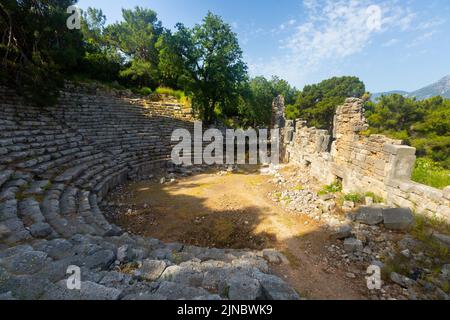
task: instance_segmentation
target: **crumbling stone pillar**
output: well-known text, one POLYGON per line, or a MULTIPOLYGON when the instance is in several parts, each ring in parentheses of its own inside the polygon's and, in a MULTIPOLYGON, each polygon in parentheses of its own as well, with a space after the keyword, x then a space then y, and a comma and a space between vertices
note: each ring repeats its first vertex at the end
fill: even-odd
MULTIPOLYGON (((286 151, 286 145, 285 147, 286 139, 286 132, 288 129, 286 128, 285 109, 285 105, 284 98, 281 94, 273 100, 272 107, 272 112, 271 129, 279 129, 279 133, 280 135, 279 139, 280 161, 283 162, 289 161, 289 156, 286 151)), ((291 120, 289 123, 292 128, 293 126, 293 122, 291 120)), ((290 132, 289 136, 292 137, 292 135, 290 132)), ((292 131, 293 134, 293 127, 292 131)))
POLYGON ((272 106, 272 121, 271 126, 273 129, 277 129, 277 128, 281 129, 285 127, 286 122, 285 117, 285 105, 284 98, 282 95, 278 95, 273 101, 272 106))
POLYGON ((386 144, 384 146, 384 150, 389 156, 389 161, 387 170, 388 174, 386 178, 387 183, 394 180, 403 181, 410 181, 413 169, 415 164, 416 158, 416 150, 415 148, 403 145, 396 145, 386 144))

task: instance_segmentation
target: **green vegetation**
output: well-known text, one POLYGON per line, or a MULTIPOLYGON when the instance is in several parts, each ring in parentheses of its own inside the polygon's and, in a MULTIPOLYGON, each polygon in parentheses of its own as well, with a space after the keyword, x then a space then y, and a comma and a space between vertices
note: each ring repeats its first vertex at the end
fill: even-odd
POLYGON ((450 235, 450 227, 448 223, 440 219, 434 218, 428 218, 421 215, 415 215, 415 223, 413 228, 411 232, 414 237, 422 242, 423 246, 430 255, 448 261, 449 257, 449 252, 448 248, 442 245, 434 239, 433 239, 431 230, 440 232, 445 234, 450 235))
POLYGON ((401 139, 407 144, 417 149, 418 158, 412 177, 414 181, 438 188, 443 188, 450 185, 450 100, 439 97, 435 97, 419 101, 396 94, 380 97, 377 102, 367 102, 365 108, 370 128, 367 134, 380 133, 395 139, 401 139))
POLYGON ((307 86, 298 95, 295 103, 288 105, 286 109, 286 115, 288 119, 295 119, 300 118, 307 121, 309 125, 321 129, 332 130, 334 115, 337 107, 344 102, 347 97, 356 97, 361 98, 365 93, 365 84, 356 77, 335 77, 330 79, 322 81, 321 83, 307 86))
POLYGON ((241 98, 238 103, 238 113, 241 125, 245 127, 251 126, 254 127, 271 125, 272 103, 275 97, 282 95, 285 99, 285 104, 294 103, 297 90, 289 85, 290 84, 286 81, 273 76, 270 81, 263 77, 255 77, 245 84, 242 90, 241 98))
POLYGON ((346 194, 343 196, 343 200, 346 201, 351 201, 358 204, 362 204, 365 202, 365 198, 368 197, 372 198, 374 203, 381 203, 385 200, 381 197, 372 192, 367 192, 365 193, 352 193, 346 194))
POLYGON ((54 104, 66 78, 75 81, 98 81, 112 88, 129 89, 136 93, 147 96, 155 92, 174 96, 186 105, 191 105, 201 119, 207 123, 221 121, 235 126, 266 125, 270 124, 272 99, 279 94, 283 94, 289 103, 293 103, 296 92, 287 82, 275 77, 269 81, 262 77, 249 79, 236 34, 232 32, 231 27, 218 16, 209 12, 200 23, 188 28, 179 22, 174 32, 165 28, 154 10, 138 7, 122 10, 122 21, 106 25, 107 18, 101 9, 89 8, 82 14, 81 29, 69 30, 65 24, 69 15, 66 11, 68 6, 76 4, 75 0, 54 1, 45 0, 41 1, 5 1, 0 5, 0 27, 2 38, 0 46, 1 62, 1 84, 12 87, 35 104, 41 106, 54 104))
MULTIPOLYGON (((278 95, 284 95, 286 104, 286 114, 289 119, 303 118, 311 126, 331 130, 336 107, 348 97, 359 97, 369 100, 364 83, 355 77, 335 77, 306 87, 300 92, 284 80, 274 77, 267 79, 263 77, 249 78, 237 36, 229 25, 218 16, 210 13, 199 23, 190 28, 178 23, 174 32, 165 28, 154 10, 139 7, 122 10, 123 20, 106 26, 106 17, 100 9, 89 8, 82 14, 81 29, 69 30, 66 25, 68 6, 75 4, 76 0, 8 1, 0 2, 0 54, 1 58, 0 84, 14 88, 19 94, 34 104, 40 106, 55 104, 65 79, 89 81, 98 81, 110 88, 126 88, 143 95, 149 95, 155 92, 172 95, 193 108, 202 120, 207 123, 221 122, 234 127, 265 126, 270 125, 272 101, 278 95)), ((414 180, 439 187, 448 186, 448 172, 450 165, 450 101, 439 97, 418 101, 398 95, 382 96, 376 103, 366 102, 366 113, 371 129, 366 134, 377 133, 400 139, 417 149, 419 157, 429 159, 435 162, 419 162, 414 173, 414 180)))
POLYGON ((412 178, 413 181, 434 187, 440 189, 442 189, 450 185, 450 169, 445 169, 439 164, 431 160, 425 158, 417 159, 415 167, 413 171, 412 178))
POLYGON ((322 188, 318 193, 319 195, 323 195, 331 193, 337 193, 342 192, 342 185, 340 182, 336 182, 329 185, 322 187, 322 188))
POLYGON ((164 95, 168 95, 176 98, 179 100, 180 100, 186 97, 184 92, 180 90, 176 90, 166 87, 159 87, 154 91, 158 94, 164 95))
POLYGON ((445 169, 450 169, 450 100, 439 97, 435 97, 421 101, 419 101, 396 94, 388 96, 382 96, 376 103, 372 102, 367 102, 365 107, 367 119, 370 125, 370 133, 381 133, 394 138, 404 140, 407 144, 417 148, 417 152, 418 156, 428 158, 438 163, 445 169))
POLYGON ((72 72, 79 62, 85 55, 85 47, 80 45, 83 36, 80 31, 69 32, 65 22, 68 16, 66 12, 67 7, 74 4, 74 0, 53 1, 49 0, 35 1, 13 1, 9 0, 0 2, 0 33, 1 37, 0 48, 1 65, 0 70, 0 84, 12 87, 30 101, 37 105, 43 105, 56 102, 58 94, 57 88, 63 84, 63 74, 72 72))

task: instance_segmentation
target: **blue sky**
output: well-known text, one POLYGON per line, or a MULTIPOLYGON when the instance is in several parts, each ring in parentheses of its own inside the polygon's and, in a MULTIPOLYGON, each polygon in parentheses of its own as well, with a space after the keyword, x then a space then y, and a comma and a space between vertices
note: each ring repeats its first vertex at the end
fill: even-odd
POLYGON ((172 29, 177 22, 181 22, 188 26, 199 23, 209 10, 223 17, 225 21, 231 25, 238 36, 251 75, 280 76, 301 89, 306 84, 312 84, 333 76, 350 75, 358 76, 365 82, 367 89, 372 92, 395 90, 403 90, 412 91, 434 82, 445 76, 450 74, 450 1, 446 0, 247 0, 132 0, 125 1, 97 0, 79 0, 78 5, 83 9, 90 6, 102 9, 111 23, 121 19, 121 8, 131 8, 135 6, 147 7, 156 11, 164 26, 172 29))

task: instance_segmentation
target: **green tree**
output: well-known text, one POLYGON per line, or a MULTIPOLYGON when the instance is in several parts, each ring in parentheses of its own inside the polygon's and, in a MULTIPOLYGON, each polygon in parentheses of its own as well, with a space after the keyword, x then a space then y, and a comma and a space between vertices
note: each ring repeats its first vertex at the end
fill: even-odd
POLYGON ((66 11, 68 6, 75 4, 75 0, 42 0, 38 1, 30 0, 25 1, 3 0, 0 3, 0 32, 1 36, 0 51, 1 60, 0 77, 0 82, 15 89, 23 96, 36 105, 45 105, 55 103, 58 95, 58 89, 64 85, 63 74, 73 73, 79 61, 84 55, 81 32, 77 30, 69 30, 66 25, 66 21, 69 16, 66 11))
POLYGON ((177 51, 177 47, 176 38, 172 36, 171 32, 167 29, 159 38, 156 44, 156 49, 158 50, 159 58, 158 56, 159 61, 158 66, 160 77, 159 85, 172 88, 180 88, 180 78, 183 74, 184 70, 182 57, 177 51))
POLYGON ((305 120, 312 126, 322 129, 332 130, 332 128, 335 111, 338 105, 342 104, 347 97, 362 97, 365 92, 365 84, 356 77, 335 77, 324 81, 318 84, 310 85, 304 87, 303 91, 299 93, 296 101, 293 106, 289 106, 287 110, 287 116, 292 119, 293 116, 299 117, 305 120))
POLYGON ((198 112, 203 120, 209 124, 215 121, 216 112, 232 113, 229 110, 235 110, 239 100, 240 91, 247 78, 247 68, 242 59, 242 52, 239 46, 236 34, 232 32, 231 27, 223 21, 220 17, 209 12, 201 24, 196 25, 190 29, 181 24, 177 25, 177 31, 174 35, 176 50, 182 62, 183 75, 179 78, 186 90, 193 94, 193 106, 198 112))
POLYGON ((295 97, 297 93, 296 89, 290 86, 288 82, 277 77, 272 77, 272 80, 268 80, 264 77, 260 76, 250 80, 242 94, 242 99, 239 108, 240 115, 244 120, 244 125, 249 126, 265 126, 270 125, 272 110, 272 103, 275 97, 279 95, 283 95, 287 104, 295 102, 295 97))
POLYGON ((139 7, 134 8, 134 10, 122 9, 123 21, 109 26, 104 30, 111 43, 119 48, 121 52, 127 56, 129 60, 126 66, 126 69, 121 72, 121 76, 130 79, 132 83, 141 86, 150 86, 154 87, 157 85, 159 76, 158 71, 159 56, 156 44, 163 31, 162 23, 158 20, 156 12, 152 10, 139 7))
POLYGON ((407 98, 397 94, 383 96, 375 102, 367 102, 365 107, 366 111, 366 116, 370 126, 370 133, 380 133, 396 139, 402 139, 406 143, 416 148, 418 156, 430 159, 447 169, 450 168, 450 100, 439 97, 434 97, 421 101, 416 101, 415 99, 407 98))
POLYGON ((375 127, 383 131, 388 130, 411 130, 412 124, 423 119, 423 109, 421 104, 410 98, 406 98, 398 94, 392 94, 392 95, 380 97, 377 104, 374 106, 370 104, 367 106, 372 106, 372 110, 370 107, 366 107, 366 115, 370 123, 375 127))
POLYGON ((106 17, 103 13, 101 9, 98 9, 89 7, 86 12, 83 12, 83 17, 81 25, 81 29, 84 40, 86 53, 80 67, 80 73, 82 73, 90 78, 105 81, 112 81, 117 80, 123 63, 123 58, 112 44, 105 32, 106 17))
POLYGON ((243 98, 239 107, 239 112, 243 121, 244 126, 251 126, 255 127, 259 125, 265 125, 270 124, 271 118, 271 111, 273 99, 275 98, 276 94, 273 88, 272 83, 262 76, 260 77, 256 77, 250 80, 242 94, 243 98))
POLYGON ((290 105, 295 103, 298 94, 298 90, 294 87, 293 87, 285 80, 281 79, 277 76, 275 76, 270 80, 274 93, 275 91, 275 96, 281 95, 284 97, 286 105, 290 105))

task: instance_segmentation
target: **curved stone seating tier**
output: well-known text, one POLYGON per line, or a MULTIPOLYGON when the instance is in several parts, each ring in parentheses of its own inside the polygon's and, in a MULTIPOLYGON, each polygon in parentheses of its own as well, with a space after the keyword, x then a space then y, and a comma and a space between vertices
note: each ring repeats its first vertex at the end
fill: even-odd
POLYGON ((110 190, 130 179, 144 177, 168 164, 173 144, 170 140, 172 131, 178 128, 193 129, 193 121, 188 110, 172 99, 161 101, 148 101, 103 92, 89 87, 79 88, 69 85, 55 107, 37 108, 25 103, 14 93, 0 86, 0 299, 217 299, 224 298, 263 299, 297 299, 297 294, 282 281, 269 273, 268 266, 261 253, 233 250, 224 250, 190 247, 179 244, 163 244, 157 240, 128 235, 106 220, 98 205, 110 190), (64 284, 68 265, 78 265, 82 271, 82 291, 70 291, 64 284), (128 262, 137 268, 133 274, 119 272, 128 262), (244 289, 248 284, 253 290, 244 289))

